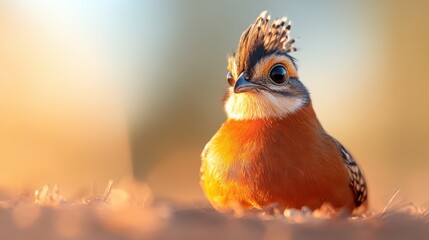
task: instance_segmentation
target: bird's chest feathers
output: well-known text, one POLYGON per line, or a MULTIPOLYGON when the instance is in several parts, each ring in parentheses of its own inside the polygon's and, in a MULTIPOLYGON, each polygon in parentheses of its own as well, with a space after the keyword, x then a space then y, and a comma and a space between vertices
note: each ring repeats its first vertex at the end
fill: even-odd
POLYGON ((299 176, 304 173, 301 172, 309 168, 302 167, 310 161, 314 161, 316 153, 314 148, 310 148, 314 142, 318 141, 318 135, 314 134, 315 127, 309 122, 291 123, 292 118, 287 120, 277 121, 260 120, 240 121, 229 120, 225 123, 209 143, 206 159, 206 164, 213 176, 221 181, 226 182, 230 181, 239 184, 263 184, 272 181, 276 181, 284 177, 295 175, 299 176))

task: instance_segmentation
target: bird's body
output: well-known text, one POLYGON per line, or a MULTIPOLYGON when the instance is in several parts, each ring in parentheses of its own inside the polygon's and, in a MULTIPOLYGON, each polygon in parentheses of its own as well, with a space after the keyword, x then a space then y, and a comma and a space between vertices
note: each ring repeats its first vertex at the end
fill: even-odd
POLYGON ((312 106, 308 106, 292 114, 287 118, 271 120, 262 119, 252 120, 227 120, 212 139, 203 155, 204 160, 203 169, 204 175, 203 186, 209 199, 217 209, 228 208, 228 203, 237 202, 247 208, 261 208, 272 203, 278 203, 287 208, 300 208, 304 205, 314 209, 319 207, 325 202, 329 202, 338 207, 344 206, 353 210, 355 202, 349 184, 350 178, 338 148, 334 145, 329 135, 325 133, 315 117, 312 106))
MULTIPOLYGON (((264 13, 243 33, 239 48, 239 55, 233 55, 229 60, 229 70, 228 81, 231 85, 226 95, 225 108, 228 118, 206 146, 202 154, 201 183, 206 195, 214 207, 219 210, 227 210, 238 204, 247 209, 260 209, 276 202, 285 208, 299 208, 306 206, 314 209, 318 208, 324 203, 329 203, 338 208, 347 208, 351 210, 361 205, 366 205, 366 186, 363 176, 351 156, 339 142, 326 133, 317 118, 307 91, 299 80, 293 59, 286 54, 285 48, 280 48, 270 54, 266 39, 262 36, 262 44, 265 48, 264 54, 260 54, 260 59, 253 59, 258 39, 249 39, 252 35, 257 38, 261 36, 259 32, 253 33, 253 28, 266 25, 269 19, 264 13), (255 41, 252 47, 243 48, 245 42, 248 46, 250 41, 255 41)), ((283 22, 284 30, 290 30, 283 22)), ((267 26, 265 32, 270 31, 267 26)), ((279 30, 277 34, 283 34, 279 30)))

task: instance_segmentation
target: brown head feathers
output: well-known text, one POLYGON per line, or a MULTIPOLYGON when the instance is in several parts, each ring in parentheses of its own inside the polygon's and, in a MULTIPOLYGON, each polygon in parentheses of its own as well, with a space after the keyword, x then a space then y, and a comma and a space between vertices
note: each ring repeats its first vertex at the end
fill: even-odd
POLYGON ((232 55, 237 65, 237 71, 240 72, 245 71, 251 68, 262 58, 267 55, 275 53, 286 55, 297 50, 296 48, 292 46, 296 39, 290 39, 289 33, 291 28, 291 22, 285 17, 274 20, 270 25, 270 20, 271 16, 267 14, 267 11, 263 11, 258 17, 242 34, 239 43, 237 51, 232 55))

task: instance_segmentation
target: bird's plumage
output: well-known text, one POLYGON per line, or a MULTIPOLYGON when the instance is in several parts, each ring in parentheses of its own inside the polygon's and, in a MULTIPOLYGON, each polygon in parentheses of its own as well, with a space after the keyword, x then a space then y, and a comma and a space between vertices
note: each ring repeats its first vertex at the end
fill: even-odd
POLYGON ((356 207, 358 207, 365 203, 368 194, 365 177, 363 175, 359 167, 353 157, 341 143, 332 137, 331 139, 335 144, 340 152, 345 165, 348 171, 350 179, 350 186, 353 190, 355 202, 356 207))
POLYGON ((277 203, 286 208, 299 208, 307 206, 313 209, 320 207, 324 203, 329 203, 338 208, 344 207, 351 210, 367 203, 367 190, 365 180, 358 166, 346 149, 336 140, 325 132, 314 111, 308 91, 299 79, 295 62, 289 53, 297 49, 291 45, 295 41, 289 37, 290 25, 285 18, 270 23, 270 16, 263 12, 249 28, 242 34, 237 50, 228 60, 228 73, 227 78, 229 85, 224 103, 226 113, 228 118, 206 146, 202 153, 201 184, 207 197, 216 209, 226 210, 238 204, 245 208, 262 208, 273 203, 277 203))

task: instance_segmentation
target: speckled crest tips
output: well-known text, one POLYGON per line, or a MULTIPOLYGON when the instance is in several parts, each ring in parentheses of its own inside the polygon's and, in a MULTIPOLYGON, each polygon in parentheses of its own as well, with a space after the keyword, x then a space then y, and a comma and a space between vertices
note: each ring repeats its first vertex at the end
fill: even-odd
POLYGON ((276 52, 286 54, 298 50, 293 45, 297 39, 289 37, 291 26, 291 22, 285 17, 270 22, 271 18, 267 11, 263 11, 251 25, 245 30, 241 36, 236 53, 234 55, 237 60, 238 66, 240 70, 246 69, 254 65, 257 59, 261 59, 261 56, 276 52))

